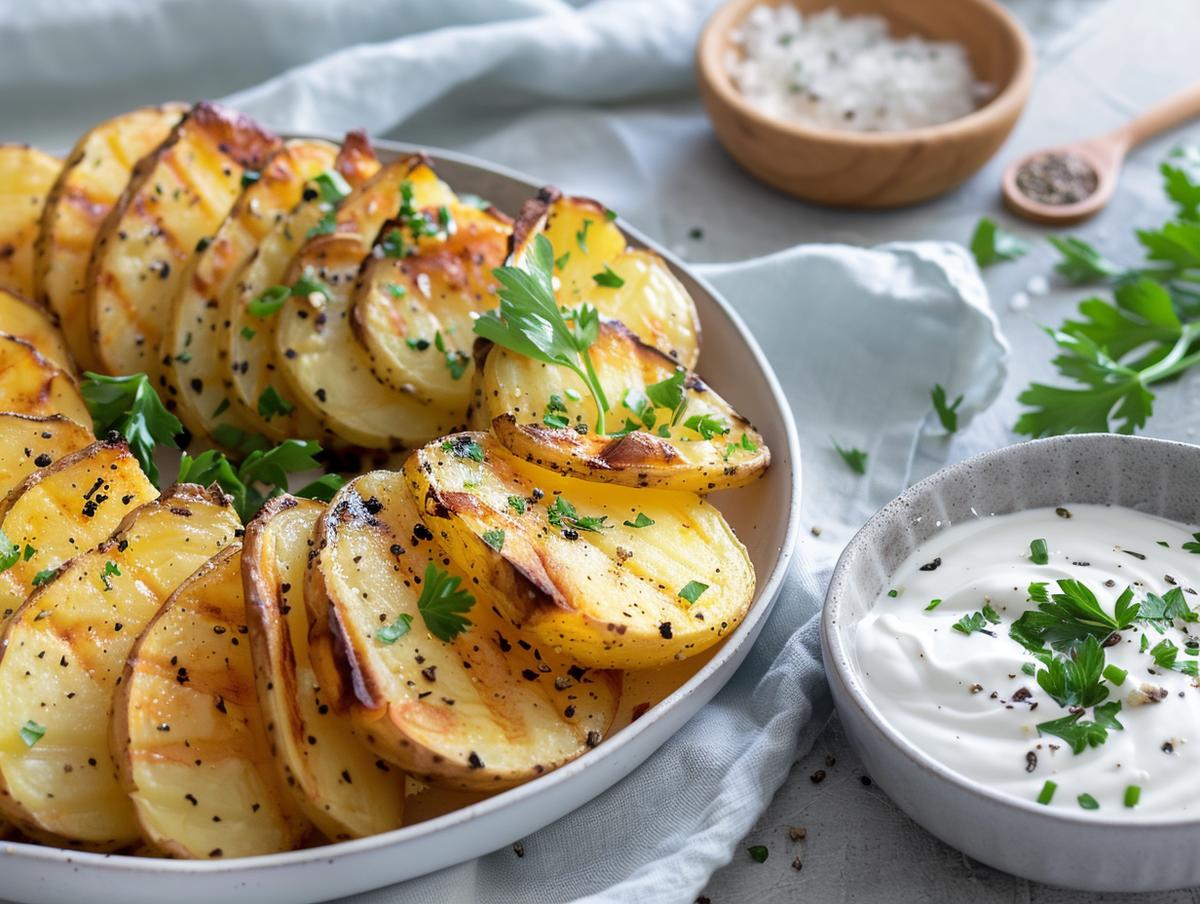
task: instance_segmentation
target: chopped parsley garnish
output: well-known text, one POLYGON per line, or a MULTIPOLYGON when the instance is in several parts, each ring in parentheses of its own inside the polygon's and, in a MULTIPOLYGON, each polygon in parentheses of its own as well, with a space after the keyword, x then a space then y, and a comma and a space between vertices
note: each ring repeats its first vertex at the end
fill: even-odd
POLYGON ((474 332, 500 346, 535 360, 568 368, 580 378, 592 396, 597 408, 597 433, 605 433, 604 416, 609 410, 609 404, 588 352, 598 336, 600 317, 594 305, 586 304, 564 313, 555 300, 553 285, 553 248, 546 236, 538 234, 520 267, 506 266, 495 268, 492 272, 501 285, 499 309, 487 312, 475 320, 474 332))
POLYGON ((290 288, 282 285, 275 285, 270 287, 247 305, 247 309, 250 314, 260 318, 267 318, 277 313, 291 294, 290 288))
POLYGON ((832 446, 848 467, 857 474, 864 475, 867 467, 868 455, 865 451, 854 448, 843 448, 837 441, 831 437, 832 446))
POLYGON ((569 419, 567 415, 567 409, 562 397, 556 394, 551 394, 548 401, 543 419, 544 424, 553 428, 565 428, 569 426, 569 419))
POLYGON ((965 398, 961 394, 951 403, 947 403, 947 398, 944 388, 938 383, 931 392, 931 398, 934 409, 941 424, 948 433, 956 432, 958 424, 958 418, 957 411, 965 398))
POLYGON ((625 520, 622 525, 632 528, 643 528, 654 525, 655 521, 651 519, 643 512, 639 512, 634 521, 625 520))
POLYGON ((547 509, 549 522, 556 527, 580 531, 599 532, 611 526, 606 523, 607 516, 596 517, 586 516, 580 516, 573 504, 560 495, 555 497, 554 501, 547 509))
POLYGON ((379 243, 379 248, 385 257, 396 259, 402 259, 410 253, 406 245, 402 232, 399 228, 393 228, 386 233, 379 243))
POLYGON ((257 331, 249 326, 245 326, 241 329, 240 333, 243 338, 247 340, 251 340, 257 335, 257 331))
POLYGON ((10 540, 1 528, 0 530, 0 573, 4 572, 20 561, 21 555, 19 545, 10 540))
POLYGON ((1002 620, 989 603, 984 605, 982 609, 976 612, 965 615, 952 625, 953 629, 965 635, 980 632, 994 637, 994 633, 986 628, 987 624, 998 624, 1002 620))
POLYGON ((1092 707, 1106 700, 1110 692, 1101 679, 1106 659, 1103 650, 1095 636, 1089 635, 1082 643, 1072 648, 1065 657, 1046 656, 1042 661, 1045 667, 1038 670, 1036 678, 1040 687, 1062 707, 1092 707))
POLYGON ((514 495, 510 495, 507 499, 508 506, 514 510, 518 514, 524 514, 526 510, 526 500, 522 497, 514 495))
POLYGON ((1031 582, 1028 586, 1027 591, 1027 595, 1030 601, 1041 603, 1050 602, 1050 597, 1047 590, 1048 582, 1031 582))
MULTIPOLYGON (((26 543, 23 553, 23 560, 28 561, 37 554, 37 549, 26 543)), ((2 532, 0 532, 0 538, 4 537, 3 536, 2 532)), ((3 546, 3 541, 0 541, 0 546, 3 546)), ((4 568, 0 567, 0 571, 4 571, 4 568)))
POLYGON ((1130 785, 1125 789, 1123 801, 1126 808, 1133 808, 1137 806, 1140 800, 1141 790, 1140 786, 1134 785, 1130 785))
POLYGON ((1041 565, 1047 565, 1049 560, 1047 543, 1045 539, 1038 538, 1030 542, 1030 559, 1034 564, 1041 565))
POLYGON ((1200 554, 1200 532, 1192 534, 1194 540, 1183 543, 1182 548, 1187 551, 1194 554, 1200 554))
POLYGON ((394 283, 388 283, 385 287, 391 296, 398 299, 407 296, 407 288, 402 285, 394 283))
POLYGON ((1053 781, 1047 780, 1044 784, 1037 798, 1037 803, 1044 805, 1048 805, 1051 801, 1057 788, 1057 784, 1053 781))
POLYGON ((739 451, 756 452, 758 447, 756 443, 750 438, 748 434, 743 433, 739 442, 735 443, 727 443, 724 454, 724 460, 728 461, 732 454, 739 451))
POLYGON ((457 380, 463 376, 469 362, 468 356, 464 353, 455 349, 448 350, 442 337, 442 333, 439 331, 435 333, 434 347, 444 355, 446 365, 451 375, 452 379, 457 380))
POLYGON ((1052 236, 1048 239, 1060 254, 1060 259, 1053 269, 1069 283, 1077 285, 1106 281, 1118 275, 1122 272, 1119 266, 1106 258, 1091 245, 1077 238, 1052 236))
POLYGON ((501 529, 493 529, 483 532, 482 537, 483 542, 497 552, 501 552, 504 544, 505 536, 505 531, 501 529))
POLYGON ((614 272, 608 264, 604 264, 604 268, 602 272, 594 274, 592 278, 597 285, 610 288, 621 288, 625 283, 624 279, 614 272))
POLYGON ((591 219, 584 219, 581 229, 576 232, 576 240, 580 250, 585 254, 588 254, 587 239, 588 232, 592 223, 591 219))
POLYGON ((1177 671, 1195 678, 1200 672, 1197 659, 1178 661, 1179 647, 1170 640, 1165 638, 1148 650, 1157 666, 1164 669, 1177 671))
POLYGON ((33 587, 38 587, 47 582, 55 575, 57 568, 48 568, 37 573, 32 579, 31 583, 33 587))
POLYGON ((931 600, 929 604, 925 607, 924 611, 931 611, 935 609, 942 603, 942 599, 936 598, 931 600))
MULTIPOLYGON (((688 406, 685 392, 686 372, 683 368, 677 368, 675 372, 669 377, 645 387, 645 398, 657 408, 662 408, 671 411, 671 426, 678 424, 688 406)), ((652 419, 646 426, 651 428, 654 423, 652 419)))
POLYGON ((308 229, 305 234, 306 239, 324 235, 332 235, 336 230, 336 214, 331 210, 324 213, 317 223, 308 229))
POLYGON ((383 645, 391 645, 410 632, 413 620, 413 616, 407 613, 399 613, 392 622, 380 628, 375 635, 377 642, 383 645))
POLYGON ((705 440, 711 440, 715 437, 724 435, 730 432, 730 427, 725 421, 711 414, 689 416, 684 423, 685 428, 695 431, 705 440))
POLYGON ((1069 579, 1063 579, 1057 582, 1061 592, 1052 595, 1048 600, 1039 602, 1037 609, 1024 612, 1010 627, 1010 636, 1036 655, 1047 653, 1047 645, 1059 651, 1067 651, 1088 638, 1102 641, 1114 632, 1130 627, 1139 614, 1140 608, 1134 601, 1132 590, 1128 588, 1118 597, 1111 617, 1100 605, 1092 591, 1080 581, 1069 579))
POLYGON ((888 591, 887 595, 891 598, 897 598, 899 595, 899 590, 894 588, 888 591))
POLYGON ((755 845, 746 849, 749 855, 756 863, 763 863, 768 859, 769 853, 768 848, 762 845, 755 845))
POLYGON ((1073 753, 1077 755, 1089 747, 1098 747, 1106 741, 1109 730, 1123 730, 1123 725, 1115 718, 1121 709, 1121 702, 1111 701, 1096 707, 1093 711, 1094 720, 1085 720, 1081 712, 1037 725, 1038 731, 1064 739, 1071 748, 1073 753))
POLYGON ((18 732, 21 739, 27 747, 32 748, 44 737, 47 729, 32 720, 27 720, 20 728, 18 732))
POLYGON ((460 458, 466 458, 478 462, 483 462, 485 457, 484 449, 477 441, 461 436, 443 441, 440 448, 460 458))
POLYGON ((293 284, 290 290, 290 296, 307 298, 315 294, 321 295, 328 301, 332 300, 332 293, 328 286, 314 275, 310 268, 293 284))
POLYGON ((293 412, 295 406, 281 396, 273 386, 268 386, 259 397, 257 404, 257 410, 259 415, 269 422, 273 417, 278 415, 285 416, 293 412))
POLYGON ((432 562, 426 568, 417 607, 429 631, 442 641, 449 642, 471 626, 471 621, 464 616, 475 605, 475 599, 470 593, 459 589, 461 579, 437 568, 432 562))
POLYGON ((245 169, 242 174, 240 182, 242 188, 246 188, 258 182, 261 178, 261 172, 253 169, 245 169))
POLYGON ((677 596, 685 600, 690 604, 695 604, 698 599, 709 587, 709 585, 693 580, 687 583, 683 588, 678 591, 677 596))
POLYGON ((1100 805, 1093 796, 1085 792, 1077 796, 1077 800, 1081 808, 1088 810, 1098 810, 1100 805))
POLYGON ((1029 251, 1029 244, 1015 235, 1001 228, 990 218, 984 217, 979 220, 970 241, 970 249, 979 267, 984 268, 998 262, 1011 261, 1021 257, 1029 251))
POLYGON ((1189 623, 1196 622, 1200 617, 1188 604, 1181 587, 1174 587, 1161 597, 1153 593, 1147 593, 1146 599, 1140 604, 1139 619, 1147 623, 1161 633, 1168 627, 1172 626, 1176 619, 1189 623))
POLYGON ((184 430, 181 422, 165 408, 146 374, 142 373, 125 376, 111 377, 89 372, 85 373, 81 389, 93 420, 96 436, 104 436, 109 430, 115 430, 123 436, 151 482, 157 484, 160 475, 154 460, 154 450, 159 445, 178 449, 177 436, 184 430))
POLYGON ((106 593, 112 589, 111 576, 120 576, 121 574, 119 567, 116 563, 111 561, 106 561, 104 569, 101 575, 101 581, 104 589, 106 593))
POLYGON ((570 258, 571 252, 567 251, 555 260, 554 263, 557 270, 563 270, 567 264, 570 258))

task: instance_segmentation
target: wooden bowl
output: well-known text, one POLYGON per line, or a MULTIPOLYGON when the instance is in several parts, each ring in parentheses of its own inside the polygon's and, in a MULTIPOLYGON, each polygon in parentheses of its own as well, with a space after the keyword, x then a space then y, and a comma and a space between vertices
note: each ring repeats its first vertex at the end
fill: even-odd
POLYGON ((992 0, 733 0, 716 12, 703 30, 696 53, 700 93, 719 139, 730 155, 754 177, 797 198, 831 205, 864 208, 894 207, 926 200, 955 187, 981 168, 995 153, 1011 131, 1027 99, 1035 68, 1031 42, 1019 22, 992 0), (845 15, 873 14, 886 18, 895 37, 917 34, 928 39, 959 42, 965 49, 977 79, 995 87, 992 98, 967 116, 939 125, 897 132, 868 133, 836 130, 784 121, 759 112, 746 101, 727 73, 725 61, 733 47, 729 34, 757 4, 779 5, 788 1, 806 15, 834 6, 845 15))

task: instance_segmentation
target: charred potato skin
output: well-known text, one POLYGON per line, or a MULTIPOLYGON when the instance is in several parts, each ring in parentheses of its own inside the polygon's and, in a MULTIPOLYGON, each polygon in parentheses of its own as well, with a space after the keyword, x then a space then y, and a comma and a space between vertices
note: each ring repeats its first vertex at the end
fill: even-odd
POLYGON ((78 423, 85 425, 91 422, 91 416, 75 379, 71 374, 48 359, 29 342, 0 331, 0 409, 16 413, 43 416, 61 414, 78 423))
POLYGON ((28 475, 37 469, 47 467, 64 456, 84 448, 95 441, 90 430, 63 415, 39 416, 0 411, 0 498, 4 497, 28 475))
POLYGON ((28 342, 55 365, 73 376, 77 375, 74 360, 66 345, 58 316, 48 309, 15 292, 0 287, 0 328, 12 335, 28 342))

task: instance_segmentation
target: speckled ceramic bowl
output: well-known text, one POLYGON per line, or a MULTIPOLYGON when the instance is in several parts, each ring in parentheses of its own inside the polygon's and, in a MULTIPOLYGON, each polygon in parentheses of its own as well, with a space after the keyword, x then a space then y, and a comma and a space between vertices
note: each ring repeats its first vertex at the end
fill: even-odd
POLYGON ((869 697, 859 673, 853 640, 855 628, 901 564, 917 546, 951 523, 1038 507, 1088 503, 1118 505, 1191 524, 1200 523, 1200 446, 1112 434, 1086 434, 1021 443, 950 466, 910 488, 872 517, 847 546, 836 568, 825 600, 822 633, 824 659, 837 708, 851 743, 872 775, 898 806, 935 836, 989 865, 1029 879, 1092 891, 1149 891, 1200 885, 1200 820, 1186 818, 1130 823, 1045 807, 998 792, 946 768, 901 736, 869 697))

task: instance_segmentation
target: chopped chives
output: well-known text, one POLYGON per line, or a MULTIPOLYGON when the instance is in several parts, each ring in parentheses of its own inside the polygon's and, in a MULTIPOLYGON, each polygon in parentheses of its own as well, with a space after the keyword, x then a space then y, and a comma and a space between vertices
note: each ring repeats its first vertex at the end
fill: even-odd
POLYGON ((1131 785, 1126 788, 1124 796, 1124 805, 1128 808, 1136 807, 1140 799, 1141 790, 1140 786, 1135 785, 1131 785))
POLYGON ((1045 539, 1038 538, 1031 542, 1030 547, 1030 552, 1031 560, 1034 564, 1043 565, 1048 564, 1048 548, 1045 539))
POLYGON ((1078 795, 1077 800, 1081 808, 1088 810, 1095 810, 1099 809, 1099 804, 1094 797, 1087 793, 1078 795))
POLYGON ((1108 664, 1103 670, 1103 677, 1110 681, 1114 685, 1119 686, 1123 684, 1127 676, 1128 672, 1112 664, 1108 664))
POLYGON ((1051 802, 1058 785, 1053 781, 1047 780, 1044 784, 1042 789, 1037 799, 1038 804, 1047 805, 1051 802))

